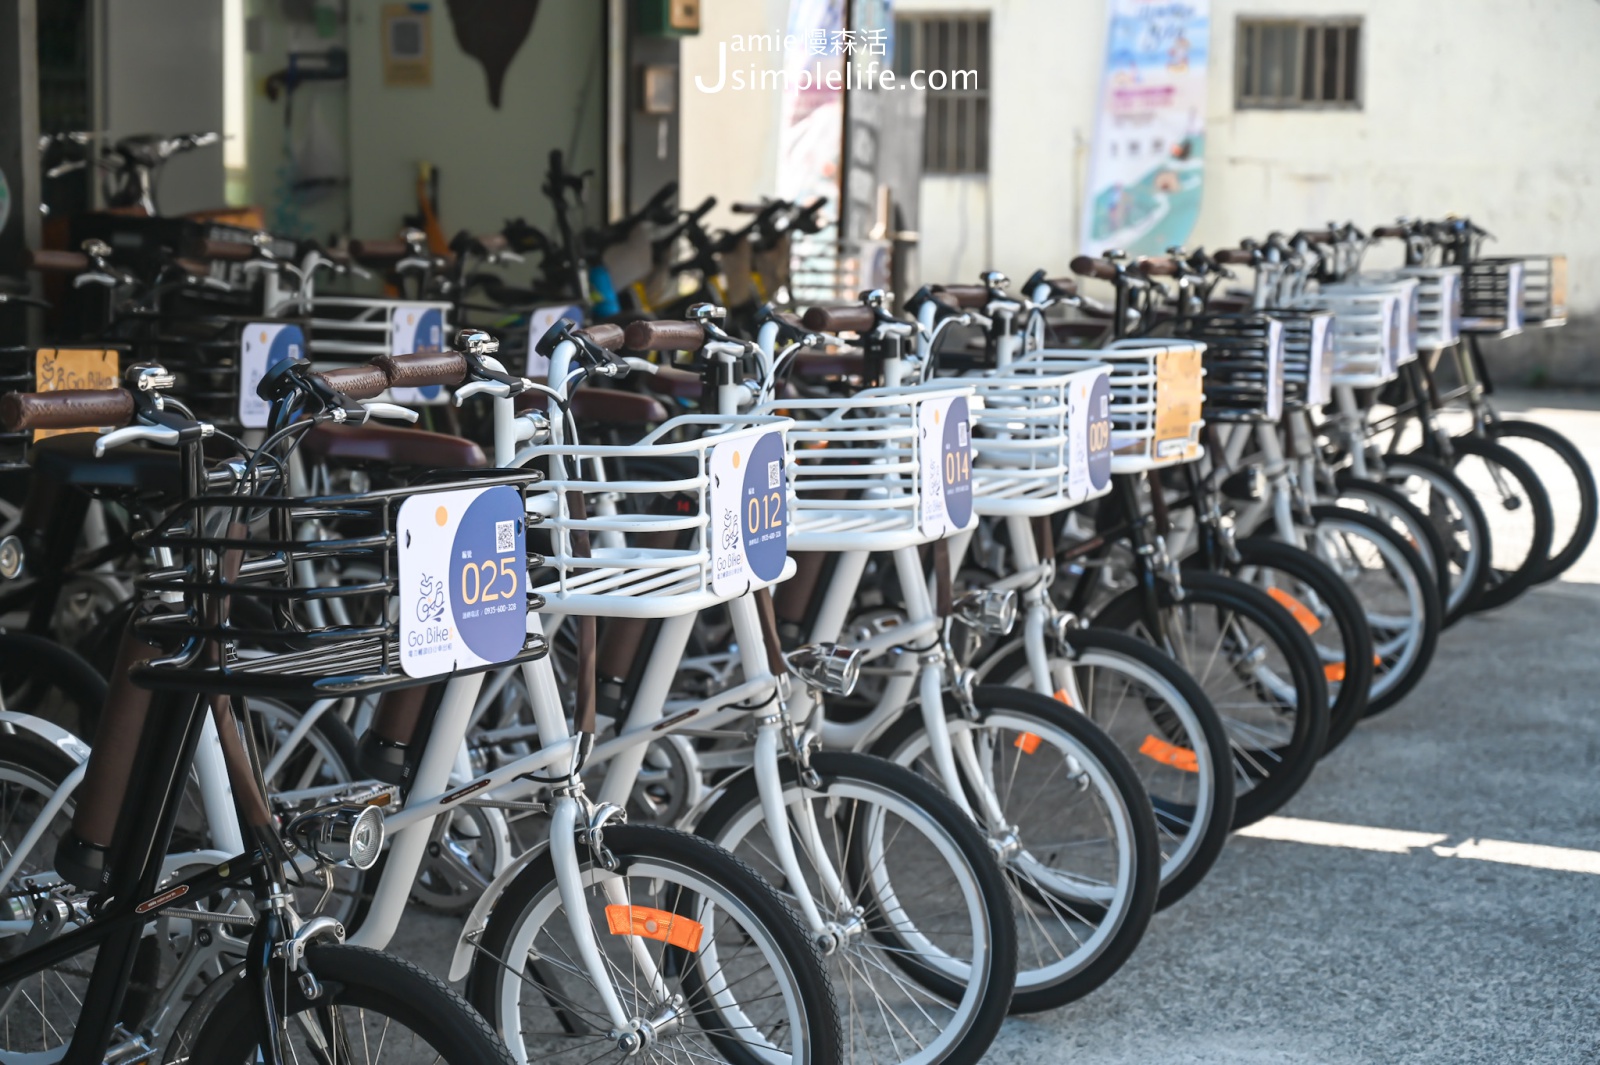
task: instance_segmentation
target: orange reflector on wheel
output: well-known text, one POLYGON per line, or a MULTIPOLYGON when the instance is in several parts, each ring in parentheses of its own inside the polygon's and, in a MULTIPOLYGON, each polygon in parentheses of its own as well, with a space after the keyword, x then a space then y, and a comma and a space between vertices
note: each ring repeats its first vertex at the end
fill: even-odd
POLYGON ((686 917, 658 909, 617 904, 605 906, 609 931, 614 935, 630 935, 658 940, 691 952, 698 951, 704 931, 703 925, 686 917))
POLYGON ((1331 682, 1341 682, 1345 679, 1346 673, 1346 668, 1343 662, 1329 663, 1324 665, 1325 678, 1331 682))
POLYGON ((1041 744, 1041 737, 1032 733, 1024 732, 1019 734, 1014 742, 1014 746, 1029 755, 1035 753, 1041 744))
POLYGON ((1198 772, 1197 756, 1193 750, 1177 746, 1152 735, 1147 735, 1139 748, 1139 753, 1161 763, 1186 772, 1198 772))
POLYGON ((1054 697, 1057 701, 1069 707, 1073 705, 1065 688, 1055 690, 1054 697))
POLYGON ((1271 587, 1266 590, 1270 597, 1286 609, 1309 635, 1319 631, 1322 623, 1308 607, 1292 595, 1278 587, 1271 587))

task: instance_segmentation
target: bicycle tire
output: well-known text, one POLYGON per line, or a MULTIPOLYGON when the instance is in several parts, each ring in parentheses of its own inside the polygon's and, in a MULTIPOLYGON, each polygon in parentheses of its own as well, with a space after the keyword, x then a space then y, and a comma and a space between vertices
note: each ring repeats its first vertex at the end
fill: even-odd
MULTIPOLYGON (((325 1039, 334 1030, 334 1010, 343 1005, 357 1010, 363 1024, 371 1013, 386 1019, 378 1047, 379 1054, 398 1043, 391 1025, 397 1021, 411 1029, 412 1035, 448 1065, 511 1065, 513 1058, 483 1016, 440 980, 414 964, 384 953, 350 945, 313 941, 305 950, 305 966, 321 987, 316 1001, 308 1000, 298 978, 275 982, 280 996, 277 1005, 284 1019, 301 1018, 301 1025, 285 1024, 289 1036, 308 1030, 312 1021, 301 1016, 316 1011, 317 1029, 325 1039)), ((242 1065, 255 1061, 261 1039, 258 988, 237 976, 198 1028, 192 1046, 179 1048, 167 1059, 173 1065, 242 1065)), ((366 1027, 361 1028, 366 1061, 373 1061, 366 1027)), ((410 1056, 396 1056, 395 1063, 414 1061, 410 1056)))
MULTIPOLYGON (((1016 977, 1017 939, 1006 882, 988 842, 971 819, 929 780, 884 759, 855 753, 820 751, 810 756, 819 786, 803 790, 826 806, 836 827, 834 857, 852 893, 847 910, 834 903, 823 915, 845 926, 860 906, 869 931, 847 939, 828 956, 842 1014, 852 1019, 847 1028, 851 1057, 885 1061, 974 1063, 982 1059, 1007 1014, 1016 977), (887 889, 862 872, 896 872, 867 852, 876 837, 891 835, 887 827, 872 827, 863 803, 880 805, 899 822, 892 839, 897 843, 914 833, 912 814, 929 822, 920 828, 931 847, 915 847, 916 837, 907 840, 917 852, 936 851, 914 867, 926 870, 909 885, 923 892, 961 892, 969 896, 965 909, 975 952, 984 955, 961 968, 940 964, 935 956, 949 940, 933 943, 907 910, 905 877, 887 889), (873 1016, 880 1016, 894 1046, 902 1038, 916 1045, 916 1054, 883 1056, 854 1042, 869 1039, 873 1016), (917 1001, 887 962, 944 1004, 956 1003, 949 1017, 939 1011, 941 1002, 917 1001), (940 860, 953 868, 955 884, 946 882, 940 860), (908 999, 911 1009, 895 1008, 901 998, 908 999), (919 1029, 925 1024, 936 1029, 926 1037, 919 1029), (898 919, 910 926, 904 931, 895 928, 898 919)), ((694 829, 774 881, 783 881, 783 871, 770 852, 770 838, 753 772, 731 780, 694 829)), ((801 791, 797 766, 787 759, 781 765, 786 796, 792 803, 801 791)), ((940 896, 950 929, 957 931, 961 907, 940 896)), ((819 909, 829 905, 821 891, 812 890, 819 909)), ((805 849, 795 840, 803 863, 805 849)))
MULTIPOLYGON (((1108 902, 1065 893, 1064 882, 1074 879, 1039 856, 1052 844, 1028 837, 1008 841, 991 832, 991 839, 1001 855, 1017 920, 1042 935, 1047 931, 1034 909, 1044 908, 1047 917, 1084 923, 1094 929, 1088 940, 1062 959, 1047 948, 1027 954, 1028 941, 1019 935, 1018 982, 1009 1008, 1012 1014, 1040 1012, 1073 1002, 1100 986, 1120 969, 1140 942, 1154 911, 1160 887, 1160 858, 1153 810, 1135 772, 1114 742, 1088 719, 1047 696, 1015 687, 983 684, 974 688, 971 712, 946 697, 944 713, 952 732, 983 730, 1001 735, 995 751, 1019 750, 1028 755, 1029 736, 1041 747, 1082 760, 1086 783, 1068 782, 1074 787, 1116 797, 1107 812, 1117 818, 1117 883, 1108 902)), ((871 752, 934 778, 934 771, 922 758, 927 738, 920 708, 912 704, 875 742, 871 752)), ((1079 819, 1059 803, 1063 792, 1024 781, 1009 793, 1025 792, 1036 797, 1048 790, 1053 803, 1044 815, 1054 830, 1079 819)), ((1030 809, 1006 808, 1006 820, 1026 837, 1032 834, 1021 815, 1030 809)))
POLYGON ((1478 495, 1480 504, 1491 523, 1490 533, 1497 557, 1491 558, 1491 573, 1483 594, 1475 606, 1475 611, 1489 610, 1509 603, 1536 583, 1548 562, 1554 533, 1553 508, 1547 491, 1529 464, 1509 448, 1479 437, 1466 436, 1452 439, 1451 465, 1469 489, 1478 495), (1531 513, 1532 525, 1525 548, 1518 537, 1507 536, 1492 526, 1496 509, 1487 495, 1499 487, 1477 483, 1477 476, 1469 480, 1463 469, 1474 458, 1489 466, 1497 466, 1516 483, 1521 491, 1507 496, 1502 493, 1499 507, 1506 512, 1520 510, 1525 504, 1531 513))
MULTIPOLYGON (((1203 571, 1184 573, 1181 601, 1174 597, 1172 587, 1162 582, 1160 606, 1171 613, 1206 606, 1219 612, 1217 647, 1221 645, 1235 618, 1248 620, 1277 651, 1276 660, 1289 675, 1281 678, 1275 667, 1252 662, 1243 676, 1235 664, 1228 665, 1232 691, 1259 692, 1281 701, 1255 717, 1283 716, 1285 706, 1293 717, 1282 743, 1252 738, 1267 733, 1259 721, 1246 720, 1247 706, 1206 691, 1230 732, 1234 751, 1236 795, 1233 828, 1255 823, 1285 805, 1304 785, 1326 745, 1329 715, 1325 678, 1314 646, 1287 610, 1262 591, 1234 578, 1203 571), (1280 693, 1286 682, 1290 695, 1280 693)), ((1095 624, 1148 636, 1144 628, 1143 599, 1140 589, 1131 589, 1108 602, 1096 616, 1095 624)), ((1195 679, 1204 690, 1216 673, 1209 663, 1195 679)), ((1173 655, 1185 669, 1195 672, 1173 649, 1159 648, 1173 655)), ((1253 657, 1259 648, 1252 645, 1246 655, 1253 657)))
MULTIPOLYGON (((613 824, 605 829, 604 846, 616 861, 614 875, 625 878, 636 868, 665 879, 666 874, 701 883, 703 890, 676 893, 674 907, 693 906, 701 895, 717 896, 726 911, 737 907, 744 922, 732 931, 754 943, 757 932, 766 939, 757 949, 772 965, 784 967, 792 998, 785 1011, 799 1018, 795 1064, 830 1065, 841 1058, 841 1028, 835 1000, 816 942, 772 887, 745 864, 701 837, 661 827, 613 824)), ((506 885, 478 942, 467 984, 467 999, 495 1023, 515 1055, 531 1061, 518 1015, 522 986, 531 986, 567 1030, 589 1023, 575 1013, 575 1003, 544 975, 531 954, 538 927, 529 936, 523 927, 537 912, 561 929, 567 924, 557 891, 553 858, 545 849, 506 885), (528 944, 514 971, 512 955, 519 940, 528 944), (523 972, 533 966, 533 978, 523 972)), ((706 987, 697 962, 717 940, 717 929, 710 929, 711 941, 694 952, 662 944, 662 963, 684 979, 695 1020, 722 1028, 722 1020, 700 994, 706 987)), ((759 1058, 743 1041, 720 1030, 706 1035, 718 1059, 752 1063, 759 1058)), ((600 876, 594 855, 580 843, 580 874, 592 888, 600 876)), ((689 1055, 697 1060, 711 1056, 703 1046, 689 1055)), ((552 1064, 560 1056, 541 1052, 539 1060, 552 1064)), ((596 1057, 593 1043, 576 1062, 596 1057)), ((541 960, 548 960, 549 946, 538 951, 541 960)))
MULTIPOLYGON (((1576 486, 1579 503, 1578 517, 1570 535, 1561 538, 1559 528, 1554 533, 1550 557, 1534 583, 1544 583, 1559 577, 1578 561, 1593 539, 1600 516, 1600 492, 1592 469, 1582 453, 1570 439, 1546 425, 1521 419, 1500 419, 1490 423, 1488 430, 1491 438, 1525 459, 1544 483, 1543 464, 1536 464, 1507 441, 1518 439, 1533 441, 1555 452, 1557 459, 1567 467, 1576 486)), ((1545 487, 1553 502, 1558 494, 1547 482, 1545 487)))
MULTIPOLYGON (((1199 884, 1220 856, 1231 828, 1235 800, 1229 741, 1224 724, 1202 689, 1186 671, 1156 649, 1124 633, 1094 626, 1071 630, 1066 637, 1074 666, 1119 672, 1150 691, 1143 697, 1156 729, 1133 728, 1130 732, 1116 727, 1120 706, 1107 711, 1093 695, 1088 706, 1080 709, 1112 738, 1136 770, 1147 769, 1141 781, 1150 798, 1159 833, 1174 838, 1187 821, 1188 829, 1176 845, 1164 845, 1157 910, 1171 906, 1199 884), (1176 797, 1164 785, 1184 779, 1166 771, 1155 777, 1151 766, 1173 767, 1171 745, 1196 755, 1195 769, 1181 768, 1208 782, 1207 795, 1196 794, 1192 802, 1176 797), (1183 708, 1162 713, 1149 704, 1158 694, 1170 704, 1175 695, 1183 708), (1172 725, 1182 726, 1182 736, 1176 734, 1172 725), (1153 674, 1160 683, 1151 684, 1148 675, 1153 674)), ((1016 641, 1000 647, 974 669, 977 682, 1029 688, 1031 679, 1025 646, 1016 641)), ((1051 655, 1053 673, 1059 656, 1051 655)), ((1079 682, 1079 692, 1093 687, 1079 682)))
POLYGON ((1438 515, 1432 505, 1424 513, 1439 532, 1450 562, 1459 566, 1459 572, 1452 571, 1451 584, 1439 588, 1445 610, 1443 626, 1448 628, 1475 609, 1489 580, 1489 564, 1492 557, 1492 538, 1486 517, 1477 498, 1448 466, 1422 451, 1387 459, 1385 473, 1386 480, 1397 487, 1408 477, 1419 477, 1429 482, 1431 492, 1447 499, 1460 510, 1459 516, 1438 515), (1441 520, 1453 526, 1458 521, 1464 525, 1464 529, 1452 529, 1450 538, 1439 526, 1441 520), (1463 550, 1455 537, 1464 532, 1470 546, 1463 550))
POLYGON ((1360 535, 1375 544, 1386 565, 1395 567, 1408 599, 1408 611, 1419 611, 1417 637, 1395 652, 1389 651, 1387 615, 1377 613, 1364 601, 1362 606, 1371 630, 1374 647, 1374 684, 1364 716, 1371 717, 1392 707, 1420 682, 1433 658, 1443 623, 1443 606, 1429 567, 1405 537, 1380 517, 1339 506, 1318 505, 1310 509, 1316 530, 1336 529, 1342 522, 1348 534, 1360 535))
POLYGON ((1362 502, 1370 513, 1389 522, 1403 536, 1425 564, 1442 602, 1449 595, 1453 582, 1448 545, 1437 528, 1406 494, 1388 483, 1342 475, 1338 480, 1339 498, 1328 505, 1349 507, 1348 500, 1354 499, 1362 502))
MULTIPOLYGON (((1309 637, 1315 634, 1308 626, 1326 627, 1330 621, 1336 631, 1340 649, 1336 661, 1322 661, 1323 674, 1330 691, 1330 718, 1324 756, 1345 741, 1365 714, 1373 678, 1373 639, 1362 606, 1348 585, 1325 563, 1300 547, 1264 537, 1251 537, 1237 542, 1241 569, 1253 567, 1280 570, 1314 593, 1314 605, 1296 604, 1314 613, 1309 619, 1291 610, 1309 637)), ((1319 656, 1324 646, 1331 648, 1331 644, 1319 644, 1319 656)))

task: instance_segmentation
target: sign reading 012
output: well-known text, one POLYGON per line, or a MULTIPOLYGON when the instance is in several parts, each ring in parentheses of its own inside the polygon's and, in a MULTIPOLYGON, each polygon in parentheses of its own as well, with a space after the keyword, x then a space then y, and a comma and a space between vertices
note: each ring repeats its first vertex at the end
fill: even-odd
POLYGON ((708 463, 712 481, 710 493, 712 588, 719 595, 742 593, 754 585, 766 585, 781 577, 787 557, 787 487, 784 436, 778 431, 743 435, 717 443, 708 463))

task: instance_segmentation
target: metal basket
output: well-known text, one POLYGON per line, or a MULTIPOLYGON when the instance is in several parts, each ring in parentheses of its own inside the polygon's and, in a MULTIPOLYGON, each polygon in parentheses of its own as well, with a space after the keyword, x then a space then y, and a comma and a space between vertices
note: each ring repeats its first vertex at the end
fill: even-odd
POLYGON ((1284 393, 1282 322, 1264 313, 1230 314, 1202 314, 1185 318, 1178 323, 1178 335, 1203 343, 1205 412, 1208 420, 1232 423, 1276 422, 1282 417, 1284 393))
POLYGON ((1417 349, 1407 342, 1409 300, 1415 289, 1415 280, 1404 282, 1346 283, 1327 285, 1306 301, 1306 306, 1320 306, 1334 312, 1332 382, 1335 386, 1361 388, 1379 387, 1398 376, 1398 368, 1408 352, 1414 359, 1417 349))
MULTIPOLYGON (((937 540, 942 533, 931 531, 930 501, 924 498, 930 462, 938 462, 939 448, 929 448, 923 429, 924 422, 958 400, 969 404, 973 389, 963 381, 937 380, 923 385, 870 389, 848 397, 783 399, 770 407, 792 416, 790 481, 794 496, 789 548, 795 551, 889 551, 937 540)), ((973 511, 954 524, 967 529, 977 520, 973 511)))
POLYGON ((1033 362, 1055 372, 1071 372, 1102 363, 1109 368, 1111 431, 1111 471, 1115 474, 1135 474, 1197 460, 1204 452, 1199 440, 1204 424, 1204 343, 1178 339, 1133 338, 1114 341, 1109 347, 1094 349, 1040 349, 1012 366, 1013 370, 1033 362))
MULTIPOLYGON (((326 296, 313 299, 309 341, 317 363, 334 365, 362 363, 383 355, 445 351, 452 333, 451 304, 443 302, 407 301, 340 296, 326 296), (408 332, 416 336, 410 343, 403 342, 408 332), (404 321, 409 314, 422 320, 404 321)), ((448 402, 448 392, 438 385, 421 388, 391 389, 387 396, 395 402, 410 405, 448 402)))
POLYGON ((1493 258, 1474 261, 1463 266, 1462 285, 1462 331, 1481 335, 1508 336, 1521 332, 1523 325, 1524 273, 1526 260, 1519 258, 1493 258))
MULTIPOLYGON (((0 394, 18 391, 33 391, 34 374, 33 369, 34 349, 30 346, 2 346, 0 350, 0 394)), ((27 448, 32 434, 26 430, 11 432, 0 430, 0 472, 27 470, 27 448)))
POLYGON ((1322 309, 1271 308, 1266 312, 1283 325, 1283 353, 1284 405, 1286 410, 1303 410, 1309 407, 1324 405, 1331 401, 1334 360, 1333 340, 1334 314, 1322 309))
POLYGON ((1567 320, 1567 257, 1563 254, 1524 257, 1522 310, 1523 326, 1528 327, 1556 327, 1565 325, 1567 320))
POLYGON ((1457 266, 1407 266, 1398 271, 1398 276, 1416 278, 1416 345, 1420 350, 1437 351, 1451 346, 1459 341, 1462 313, 1461 267, 1457 266))
POLYGON ((790 420, 782 417, 696 415, 671 418, 633 445, 550 444, 527 449, 518 459, 547 471, 546 485, 556 491, 531 498, 530 520, 536 536, 548 530, 547 570, 537 574, 535 591, 547 600, 549 613, 662 619, 702 610, 788 578, 794 567, 781 550, 792 507, 785 481, 790 420), (725 482, 735 478, 760 488, 756 535, 777 546, 775 565, 755 566, 752 543, 730 543, 746 516, 744 496, 735 490, 737 513, 729 514, 721 497, 725 482), (752 560, 751 571, 742 574, 728 569, 736 554, 752 560))
MULTIPOLYGON (((379 691, 427 682, 406 673, 401 661, 401 611, 417 604, 396 603, 400 574, 397 513, 409 499, 431 500, 459 490, 510 486, 527 498, 540 476, 534 471, 489 471, 485 475, 417 487, 305 498, 203 495, 178 506, 157 528, 138 537, 141 547, 170 551, 180 564, 139 578, 136 586, 149 598, 171 603, 176 609, 142 618, 135 624, 143 637, 174 651, 135 669, 135 679, 146 688, 292 698, 379 691)), ((518 652, 497 663, 459 666, 458 673, 541 657, 548 649, 541 636, 527 636, 518 652)), ((529 595, 530 610, 539 602, 529 595)))
POLYGON ((1038 363, 1024 363, 982 375, 959 379, 972 387, 973 507, 982 516, 1037 516, 1053 514, 1110 491, 1110 367, 1097 363, 1072 372, 1055 372, 1038 363))

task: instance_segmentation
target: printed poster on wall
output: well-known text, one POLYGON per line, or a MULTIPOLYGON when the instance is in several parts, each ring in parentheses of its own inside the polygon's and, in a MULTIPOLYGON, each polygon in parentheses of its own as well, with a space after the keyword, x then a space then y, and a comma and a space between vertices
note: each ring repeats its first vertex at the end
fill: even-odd
POLYGON ((1114 248, 1133 254, 1160 254, 1187 241, 1198 215, 1202 193, 1209 42, 1209 0, 1108 0, 1108 41, 1080 226, 1080 243, 1085 254, 1097 255, 1114 248))

